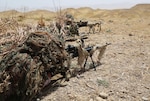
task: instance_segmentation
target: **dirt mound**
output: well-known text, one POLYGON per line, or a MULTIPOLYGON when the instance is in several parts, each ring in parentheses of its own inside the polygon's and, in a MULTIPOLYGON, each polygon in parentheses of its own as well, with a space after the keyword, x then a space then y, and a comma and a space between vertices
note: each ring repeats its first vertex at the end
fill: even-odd
POLYGON ((10 10, 6 11, 0 12, 0 17, 3 17, 1 18, 6 17, 11 17, 14 16, 12 17, 17 16, 23 13, 20 12, 15 10, 10 10))
POLYGON ((73 8, 69 8, 62 10, 62 12, 66 12, 73 15, 77 20, 78 18, 81 19, 85 19, 85 17, 86 15, 86 18, 90 18, 91 15, 94 10, 92 8, 86 7, 81 7, 83 8, 79 8, 75 9, 73 8))
POLYGON ((62 12, 71 13, 69 14, 74 14, 78 11, 74 8, 69 8, 62 10, 62 12))
POLYGON ((135 11, 136 13, 135 14, 137 14, 141 17, 145 17, 143 18, 147 17, 145 18, 150 17, 150 4, 139 4, 135 6, 130 9, 130 11, 134 12, 133 13, 133 15, 135 11))
POLYGON ((75 15, 77 19, 78 18, 79 20, 79 18, 82 19, 87 19, 91 18, 91 14, 92 15, 94 10, 92 8, 86 7, 81 7, 83 8, 78 8, 77 11, 79 12, 78 15, 75 15))
POLYGON ((139 10, 149 10, 150 8, 150 4, 138 4, 133 7, 130 9, 139 10))
POLYGON ((73 14, 76 19, 93 19, 108 18, 127 18, 125 17, 132 18, 137 18, 141 17, 142 14, 142 17, 149 17, 150 15, 149 11, 150 7, 150 5, 148 4, 140 4, 138 5, 137 5, 133 7, 130 9, 123 9, 109 10, 97 9, 93 9, 88 7, 84 7, 76 9, 68 9, 64 10, 71 14, 73 14))
POLYGON ((51 11, 45 10, 37 10, 33 11, 27 12, 25 14, 28 18, 32 18, 37 19, 42 16, 46 19, 48 20, 55 17, 53 16, 56 16, 56 13, 51 11))
POLYGON ((1 12, 0 13, 7 14, 16 13, 20 13, 18 11, 14 10, 10 10, 1 12))

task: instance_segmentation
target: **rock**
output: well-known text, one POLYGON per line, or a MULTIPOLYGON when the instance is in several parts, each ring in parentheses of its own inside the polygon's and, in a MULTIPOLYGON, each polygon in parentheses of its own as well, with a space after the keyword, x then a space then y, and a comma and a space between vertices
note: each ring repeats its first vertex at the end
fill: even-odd
POLYGON ((101 77, 97 77, 97 80, 103 80, 103 78, 101 77))
POLYGON ((111 101, 116 101, 116 99, 112 96, 111 96, 106 100, 111 101))
POLYGON ((150 99, 146 97, 142 97, 142 100, 145 101, 150 101, 150 99))
POLYGON ((96 99, 96 101, 106 101, 106 100, 102 98, 97 96, 96 99))
POLYGON ((106 99, 108 98, 108 94, 107 94, 103 92, 102 91, 99 95, 101 98, 106 99))
POLYGON ((131 34, 129 34, 129 36, 134 36, 131 34))
POLYGON ((36 101, 41 101, 38 97, 36 101))
POLYGON ((88 101, 94 101, 92 98, 88 101))

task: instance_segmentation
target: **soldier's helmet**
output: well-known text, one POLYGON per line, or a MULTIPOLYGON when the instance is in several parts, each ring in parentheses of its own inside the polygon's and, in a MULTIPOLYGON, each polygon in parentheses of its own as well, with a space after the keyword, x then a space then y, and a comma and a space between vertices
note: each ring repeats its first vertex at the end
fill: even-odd
POLYGON ((74 19, 72 15, 70 14, 66 14, 66 18, 70 21, 73 21, 74 19))

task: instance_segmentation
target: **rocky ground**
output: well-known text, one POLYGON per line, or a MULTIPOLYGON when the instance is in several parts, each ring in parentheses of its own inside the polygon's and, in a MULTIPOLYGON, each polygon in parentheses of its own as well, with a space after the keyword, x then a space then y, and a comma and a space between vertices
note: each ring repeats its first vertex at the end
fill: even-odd
MULTIPOLYGON (((88 40, 87 38, 86 43, 98 44, 103 45, 107 42, 112 44, 108 46, 103 58, 101 61, 102 65, 98 66, 96 72, 92 69, 80 75, 80 77, 75 77, 71 78, 69 82, 67 82, 67 86, 54 88, 45 95, 43 96, 41 101, 150 101, 150 45, 150 20, 140 18, 136 19, 118 19, 104 20, 102 27, 102 32, 94 34, 90 34, 88 40)), ((89 61, 88 65, 90 63, 90 59, 89 61)))

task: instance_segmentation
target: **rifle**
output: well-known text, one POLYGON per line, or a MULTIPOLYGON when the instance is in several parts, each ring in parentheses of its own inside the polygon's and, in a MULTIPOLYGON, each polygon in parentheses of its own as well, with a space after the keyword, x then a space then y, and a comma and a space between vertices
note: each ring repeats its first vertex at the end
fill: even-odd
MULTIPOLYGON (((72 58, 78 57, 79 56, 77 47, 76 47, 72 45, 68 45, 66 49, 65 50, 70 54, 72 58)), ((93 46, 89 46, 85 48, 84 48, 89 54, 93 48, 93 46)), ((96 70, 96 68, 94 62, 92 58, 92 55, 91 54, 89 55, 92 61, 94 69, 96 70)), ((84 68, 87 62, 87 58, 84 65, 84 68)))
POLYGON ((78 57, 79 56, 77 47, 76 47, 72 45, 68 45, 66 49, 65 50, 70 54, 72 58, 78 57))

